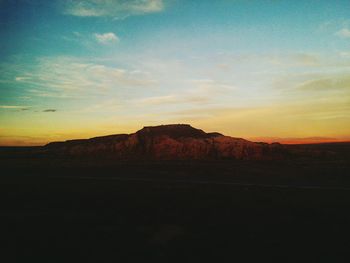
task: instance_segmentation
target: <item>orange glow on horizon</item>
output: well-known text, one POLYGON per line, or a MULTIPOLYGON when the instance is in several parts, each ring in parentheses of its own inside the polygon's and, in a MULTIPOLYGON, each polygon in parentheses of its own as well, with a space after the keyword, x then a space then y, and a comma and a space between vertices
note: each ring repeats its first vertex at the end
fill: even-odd
POLYGON ((259 138, 250 138, 249 140, 256 142, 276 143, 287 144, 312 144, 331 143, 350 142, 350 139, 346 139, 328 138, 316 138, 318 137, 312 138, 263 138, 265 137, 259 138))

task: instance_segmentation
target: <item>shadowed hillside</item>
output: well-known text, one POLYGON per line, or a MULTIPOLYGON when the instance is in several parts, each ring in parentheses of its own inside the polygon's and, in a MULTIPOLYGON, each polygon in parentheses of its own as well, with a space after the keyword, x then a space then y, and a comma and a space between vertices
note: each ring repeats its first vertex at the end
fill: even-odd
POLYGON ((123 134, 98 137, 82 140, 72 140, 64 142, 56 142, 50 143, 44 147, 44 152, 58 155, 73 156, 111 156, 121 159, 142 159, 165 160, 204 159, 233 159, 256 160, 280 159, 285 157, 288 153, 282 145, 276 144, 256 143, 239 138, 235 138, 223 135, 219 133, 207 133, 199 129, 196 129, 186 124, 176 124, 174 125, 165 125, 150 127, 146 127, 132 134, 123 134))

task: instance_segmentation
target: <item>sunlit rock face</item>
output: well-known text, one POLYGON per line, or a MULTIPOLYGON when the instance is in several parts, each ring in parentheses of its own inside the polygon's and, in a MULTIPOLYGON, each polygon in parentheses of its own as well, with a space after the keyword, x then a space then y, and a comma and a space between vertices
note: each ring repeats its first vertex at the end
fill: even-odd
POLYGON ((149 127, 145 127, 133 134, 125 134, 113 135, 82 140, 73 140, 62 142, 53 142, 45 146, 45 151, 52 154, 72 156, 109 156, 121 159, 142 159, 165 160, 184 160, 191 159, 195 160, 216 159, 266 160, 271 159, 280 159, 285 157, 286 150, 282 145, 278 144, 255 143, 239 138, 235 138, 223 135, 219 133, 207 133, 199 129, 196 129, 186 124, 174 124, 149 127))

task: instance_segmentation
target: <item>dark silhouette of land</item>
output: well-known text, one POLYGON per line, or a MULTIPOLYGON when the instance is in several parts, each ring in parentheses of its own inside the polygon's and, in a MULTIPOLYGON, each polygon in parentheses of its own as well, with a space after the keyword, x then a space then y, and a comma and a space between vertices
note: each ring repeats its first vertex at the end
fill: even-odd
MULTIPOLYGON (((113 157, 113 147, 101 146, 116 143, 117 137, 111 136, 94 139, 51 144, 44 147, 0 147, 1 238, 4 242, 3 257, 10 256, 8 262, 198 262, 204 261, 225 262, 277 261, 282 262, 349 262, 350 228, 350 143, 334 143, 307 145, 271 145, 248 142, 242 139, 235 139, 240 150, 233 153, 245 153, 225 158, 208 150, 207 146, 223 134, 209 134, 186 128, 181 132, 158 130, 146 136, 147 130, 141 130, 142 144, 136 143, 137 148, 125 148, 129 158, 113 157), (167 147, 181 147, 176 142, 192 145, 198 158, 189 158, 186 153, 177 158, 157 158, 156 150, 166 142, 167 147), (251 158, 248 156, 260 156, 265 153, 269 158, 251 158), (142 151, 153 158, 140 158, 142 151), (90 150, 89 154, 83 154, 82 150, 90 150), (108 153, 102 155, 101 147, 108 153), (203 147, 195 148, 198 142, 203 147), (131 157, 130 151, 138 156, 131 157)), ((166 157, 174 157, 183 151, 178 149, 166 157)), ((127 140, 133 135, 118 135, 127 140)), ((231 146, 231 139, 225 138, 226 143, 231 146)))
POLYGON ((98 137, 89 139, 71 140, 63 142, 52 142, 43 147, 42 152, 46 154, 50 154, 58 156, 68 156, 81 157, 85 156, 104 157, 109 156, 116 159, 125 160, 184 160, 235 159, 248 160, 277 159, 284 158, 287 153, 285 149, 279 144, 256 143, 240 138, 235 138, 223 135, 217 132, 207 133, 199 129, 194 128, 187 124, 174 124, 170 125, 150 126, 131 134, 121 134, 98 137))

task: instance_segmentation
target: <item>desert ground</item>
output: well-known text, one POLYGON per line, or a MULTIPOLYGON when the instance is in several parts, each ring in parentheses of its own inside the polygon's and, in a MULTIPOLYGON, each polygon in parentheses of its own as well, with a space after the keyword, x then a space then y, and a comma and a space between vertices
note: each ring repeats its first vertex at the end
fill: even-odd
POLYGON ((281 262, 348 262, 350 241, 350 169, 349 154, 350 144, 328 144, 324 145, 294 146, 289 147, 320 148, 335 151, 337 157, 331 158, 287 160, 281 161, 148 161, 132 162, 107 159, 56 158, 32 155, 32 148, 19 148, 3 147, 0 151, 1 174, 0 179, 1 206, 0 211, 3 247, 2 257, 9 257, 5 262, 197 262, 205 261, 222 262, 238 262, 274 260, 281 262))

